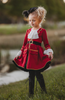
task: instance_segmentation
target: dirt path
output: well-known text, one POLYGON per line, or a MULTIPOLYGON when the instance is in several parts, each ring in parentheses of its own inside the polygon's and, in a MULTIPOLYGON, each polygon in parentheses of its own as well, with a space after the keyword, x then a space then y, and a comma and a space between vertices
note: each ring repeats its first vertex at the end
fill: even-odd
POLYGON ((0 38, 0 44, 3 43, 7 43, 12 41, 13 39, 13 41, 18 40, 22 40, 24 38, 25 34, 18 34, 16 35, 1 35, 0 38))
POLYGON ((25 34, 18 34, 16 35, 1 35, 0 38, 0 46, 2 47, 4 47, 9 46, 7 47, 12 46, 10 47, 17 45, 22 45, 22 43, 24 39, 25 34))

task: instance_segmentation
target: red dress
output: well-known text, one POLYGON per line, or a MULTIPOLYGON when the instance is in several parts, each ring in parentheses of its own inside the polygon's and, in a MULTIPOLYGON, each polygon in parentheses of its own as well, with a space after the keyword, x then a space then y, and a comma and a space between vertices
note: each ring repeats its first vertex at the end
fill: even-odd
MULTIPOLYGON (((28 38, 28 34, 30 33, 31 29, 31 28, 27 30, 24 41, 23 45, 21 49, 22 52, 18 59, 14 58, 13 62, 17 65, 15 66, 18 66, 20 68, 26 70, 24 71, 35 70, 43 70, 47 63, 51 61, 52 60, 48 57, 49 56, 43 53, 44 51, 44 49, 39 45, 37 45, 32 43, 28 43, 26 42, 31 40, 29 39, 28 38)), ((39 38, 38 39, 34 39, 32 40, 40 43, 42 43, 42 41, 43 41, 45 48, 45 49, 49 49, 50 47, 47 37, 47 34, 45 29, 41 28, 37 31, 38 33, 39 38)))

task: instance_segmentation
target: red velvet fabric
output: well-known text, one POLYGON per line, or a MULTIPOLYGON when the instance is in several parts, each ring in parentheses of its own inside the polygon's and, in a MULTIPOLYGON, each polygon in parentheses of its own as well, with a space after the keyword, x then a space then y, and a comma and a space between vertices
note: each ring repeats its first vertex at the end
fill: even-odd
MULTIPOLYGON (((29 44, 26 42, 31 40, 29 39, 28 38, 28 34, 30 33, 31 29, 32 28, 28 29, 25 35, 24 41, 23 45, 21 49, 22 53, 17 60, 15 57, 13 61, 17 64, 16 65, 23 68, 23 70, 26 62, 26 59, 27 61, 26 68, 28 70, 39 70, 45 67, 46 64, 50 61, 52 60, 48 57, 49 56, 43 53, 44 51, 44 49, 39 45, 33 44, 29 44), (27 58, 27 54, 28 56, 28 60, 27 58)), ((42 41, 43 41, 45 49, 51 48, 50 47, 49 42, 48 42, 46 30, 42 28, 41 27, 38 31, 38 34, 39 38, 38 39, 34 39, 32 40, 38 42, 42 43, 42 41)))

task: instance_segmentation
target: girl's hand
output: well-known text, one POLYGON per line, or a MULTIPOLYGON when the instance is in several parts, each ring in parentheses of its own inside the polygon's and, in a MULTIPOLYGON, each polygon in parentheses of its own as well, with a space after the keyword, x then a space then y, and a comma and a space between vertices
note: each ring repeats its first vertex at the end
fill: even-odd
POLYGON ((52 52, 49 52, 49 53, 48 57, 52 59, 53 59, 53 55, 52 52))
POLYGON ((20 56, 22 52, 21 49, 17 54, 15 58, 18 59, 19 55, 20 56))
POLYGON ((17 59, 18 59, 19 56, 14 57, 17 59))

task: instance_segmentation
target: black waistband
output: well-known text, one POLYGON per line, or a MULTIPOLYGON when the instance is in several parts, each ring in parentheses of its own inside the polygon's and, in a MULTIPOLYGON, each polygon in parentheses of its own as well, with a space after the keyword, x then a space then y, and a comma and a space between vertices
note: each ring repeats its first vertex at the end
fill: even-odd
POLYGON ((41 47, 41 43, 34 41, 29 41, 26 43, 32 43, 33 44, 40 45, 41 47))

